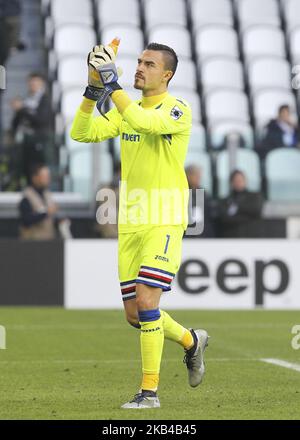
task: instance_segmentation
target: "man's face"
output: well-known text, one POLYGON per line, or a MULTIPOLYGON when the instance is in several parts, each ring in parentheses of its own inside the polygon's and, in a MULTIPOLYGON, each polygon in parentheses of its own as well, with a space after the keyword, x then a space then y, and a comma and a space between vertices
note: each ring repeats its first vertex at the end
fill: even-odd
POLYGON ((238 192, 243 191, 246 189, 246 180, 243 174, 237 173, 233 178, 231 185, 232 189, 238 192))
POLYGON ((291 116, 289 108, 286 108, 282 109, 279 115, 280 120, 281 120, 285 122, 289 123, 291 119, 291 116))
POLYGON ((32 181, 33 183, 36 187, 45 189, 49 187, 50 181, 51 180, 50 176, 50 172, 48 168, 43 166, 35 176, 33 176, 32 181))
POLYGON ((167 85, 167 81, 171 78, 172 74, 171 70, 166 70, 165 65, 164 55, 161 51, 149 50, 145 50, 139 58, 135 76, 134 87, 137 89, 145 91, 159 89, 163 84, 167 85))
POLYGON ((198 168, 194 168, 196 169, 191 170, 187 175, 188 182, 191 189, 196 189, 200 187, 201 181, 201 170, 198 168))
POLYGON ((35 93, 42 89, 44 86, 44 80, 41 78, 37 77, 33 77, 28 80, 28 88, 30 93, 35 93))

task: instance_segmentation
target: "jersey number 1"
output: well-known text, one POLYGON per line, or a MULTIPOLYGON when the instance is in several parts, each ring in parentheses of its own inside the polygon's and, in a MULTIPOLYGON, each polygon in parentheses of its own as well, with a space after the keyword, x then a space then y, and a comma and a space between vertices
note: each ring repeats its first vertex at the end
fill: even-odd
POLYGON ((167 252, 168 247, 170 238, 170 235, 166 235, 167 240, 166 241, 165 249, 164 250, 164 254, 168 253, 167 252))

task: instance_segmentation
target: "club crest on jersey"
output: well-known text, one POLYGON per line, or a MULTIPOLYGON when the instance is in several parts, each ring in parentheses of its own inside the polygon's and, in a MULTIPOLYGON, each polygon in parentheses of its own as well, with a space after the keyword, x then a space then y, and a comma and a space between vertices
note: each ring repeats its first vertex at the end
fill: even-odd
POLYGON ((174 106, 171 111, 170 114, 173 119, 178 120, 183 114, 182 110, 177 106, 174 106))

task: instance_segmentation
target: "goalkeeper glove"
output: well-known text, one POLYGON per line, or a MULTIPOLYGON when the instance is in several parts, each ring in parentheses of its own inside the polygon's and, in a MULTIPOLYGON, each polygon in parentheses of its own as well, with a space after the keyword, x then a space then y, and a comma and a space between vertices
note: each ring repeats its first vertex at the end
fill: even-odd
POLYGON ((110 45, 105 46, 101 45, 99 46, 95 46, 88 56, 88 67, 89 71, 88 82, 88 86, 85 91, 84 96, 89 99, 97 101, 97 107, 100 113, 105 117, 101 110, 104 103, 110 94, 115 90, 121 89, 120 85, 117 83, 119 75, 122 73, 120 69, 117 69, 114 63, 116 56, 114 51, 110 45))

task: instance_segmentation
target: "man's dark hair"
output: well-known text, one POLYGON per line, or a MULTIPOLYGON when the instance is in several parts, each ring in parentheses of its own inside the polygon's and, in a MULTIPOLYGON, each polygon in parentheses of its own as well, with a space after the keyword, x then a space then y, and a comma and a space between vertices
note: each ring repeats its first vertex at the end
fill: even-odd
POLYGON ((245 173, 238 169, 236 169, 232 171, 230 175, 230 182, 231 184, 236 175, 241 175, 245 178, 246 178, 245 173))
POLYGON ((171 70, 173 73, 172 77, 169 79, 167 85, 170 81, 173 77, 176 71, 178 63, 178 58, 176 53, 173 49, 166 45, 157 43, 149 43, 146 48, 146 50, 150 50, 159 51, 163 52, 165 63, 165 67, 167 70, 171 70))
POLYGON ((43 73, 37 72, 32 72, 28 75, 28 79, 36 78, 43 79, 41 80, 46 81, 45 75, 41 74, 43 73))
POLYGON ((47 168, 47 165, 43 163, 36 163, 31 165, 29 174, 30 176, 30 180, 32 180, 32 178, 38 175, 41 169, 46 168, 47 168))
POLYGON ((278 114, 282 114, 280 113, 285 110, 290 110, 290 106, 288 104, 284 104, 280 106, 278 110, 278 114))

